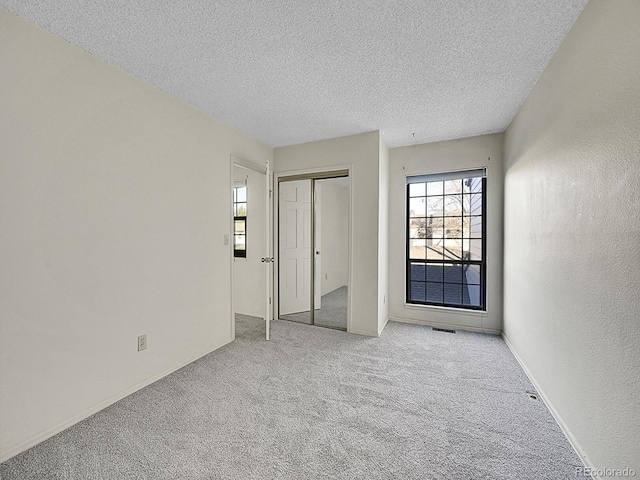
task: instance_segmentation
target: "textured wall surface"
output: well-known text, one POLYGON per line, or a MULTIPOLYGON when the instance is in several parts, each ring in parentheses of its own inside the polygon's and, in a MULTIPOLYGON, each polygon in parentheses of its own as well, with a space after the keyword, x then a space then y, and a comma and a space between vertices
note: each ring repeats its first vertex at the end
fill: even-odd
POLYGON ((0 259, 0 460, 12 455, 133 390, 232 339, 230 292, 230 248, 222 241, 230 226, 230 153, 261 163, 272 158, 272 150, 235 130, 6 11, 0 10, 0 259), (137 353, 137 335, 148 334, 148 349, 137 353))
POLYGON ((379 131, 274 149, 274 173, 316 170, 331 170, 338 166, 351 165, 351 266, 350 301, 351 319, 350 332, 373 336, 378 336, 378 217, 379 182, 379 131))
POLYGON ((633 468, 640 473, 640 134, 640 3, 636 0, 590 1, 508 129, 505 142, 505 254, 504 333, 584 458, 597 468, 633 468))
POLYGON ((503 183, 502 156, 503 134, 495 134, 448 141, 390 149, 389 216, 389 318, 452 328, 463 328, 491 333, 500 333, 502 326, 502 201, 503 183), (486 313, 425 306, 405 305, 406 221, 406 176, 474 169, 481 167, 487 167, 487 296, 486 313))

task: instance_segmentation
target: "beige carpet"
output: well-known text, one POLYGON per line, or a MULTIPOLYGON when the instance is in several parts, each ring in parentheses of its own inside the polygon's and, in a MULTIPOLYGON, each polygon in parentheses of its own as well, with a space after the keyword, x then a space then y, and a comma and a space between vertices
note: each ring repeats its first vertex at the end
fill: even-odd
POLYGON ((380 339, 362 337, 335 330, 273 320, 270 342, 264 340, 264 321, 243 316, 237 320, 237 340, 106 409, 24 453, 0 465, 0 479, 23 479, 344 479, 573 479, 580 461, 543 403, 530 400, 525 392, 533 388, 500 337, 462 332, 453 334, 434 331, 427 327, 390 322, 380 339))

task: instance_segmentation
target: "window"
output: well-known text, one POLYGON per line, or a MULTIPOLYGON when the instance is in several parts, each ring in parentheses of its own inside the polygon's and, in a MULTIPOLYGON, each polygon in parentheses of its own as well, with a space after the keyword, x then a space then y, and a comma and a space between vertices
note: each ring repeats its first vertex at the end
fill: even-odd
POLYGON ((246 258, 246 234, 247 212, 247 186, 236 186, 233 190, 233 202, 234 224, 234 257, 246 258))
POLYGON ((485 310, 486 291, 485 286, 486 275, 485 258, 486 186, 485 169, 443 174, 407 177, 407 270, 406 293, 407 303, 443 306, 479 310, 485 310))

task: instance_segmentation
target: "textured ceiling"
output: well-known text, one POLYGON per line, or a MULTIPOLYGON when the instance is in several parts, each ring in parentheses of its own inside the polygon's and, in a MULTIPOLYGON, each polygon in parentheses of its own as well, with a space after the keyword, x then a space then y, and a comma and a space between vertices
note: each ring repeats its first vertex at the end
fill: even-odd
POLYGON ((380 129, 387 144, 391 147, 504 131, 584 6, 587 0, 321 0, 310 1, 292 0, 162 0, 0 0, 1 5, 51 32, 271 146, 281 146, 380 129))

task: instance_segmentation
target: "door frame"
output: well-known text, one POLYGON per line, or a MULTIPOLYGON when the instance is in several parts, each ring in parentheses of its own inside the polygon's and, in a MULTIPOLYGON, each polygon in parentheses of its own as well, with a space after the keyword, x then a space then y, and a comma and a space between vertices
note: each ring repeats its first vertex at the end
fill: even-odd
MULTIPOLYGON (((280 213, 279 202, 280 191, 279 186, 282 178, 291 177, 290 180, 332 178, 321 176, 325 174, 329 175, 333 172, 347 171, 349 182, 349 198, 348 213, 349 217, 348 236, 348 253, 349 257, 348 272, 348 283, 347 332, 351 334, 353 285, 353 239, 352 225, 353 195, 353 164, 346 164, 323 167, 274 173, 273 189, 274 193, 273 202, 273 226, 272 230, 273 236, 273 251, 277 252, 273 267, 272 296, 273 300, 271 312, 274 318, 279 318, 279 245, 279 217, 280 213)), ((312 188, 312 240, 315 235, 314 229, 315 203, 314 193, 312 188)), ((312 250, 312 259, 315 264, 315 252, 312 250)), ((313 266, 312 267, 312 277, 316 274, 313 266)))
MULTIPOLYGON (((267 240, 265 247, 268 257, 273 257, 273 229, 273 192, 272 175, 267 167, 270 162, 265 160, 265 165, 261 165, 256 163, 231 154, 230 157, 230 196, 231 202, 233 202, 233 189, 235 184, 234 177, 234 168, 238 167, 255 171, 267 177, 269 187, 266 188, 265 197, 269 199, 266 205, 266 210, 265 215, 268 219, 265 223, 266 229, 264 233, 267 240)), ((234 255, 233 244, 234 218, 232 210, 233 203, 231 203, 231 207, 229 210, 229 233, 225 237, 225 243, 228 243, 230 254, 230 275, 231 327, 232 339, 235 340, 235 310, 234 255)), ((269 332, 270 320, 273 319, 274 305, 271 300, 273 297, 273 263, 267 263, 268 277, 266 288, 268 298, 264 300, 270 303, 270 308, 267 308, 265 314, 269 318, 265 318, 266 335, 266 339, 269 340, 269 332)))

